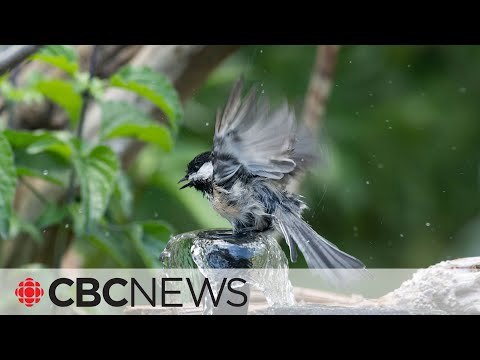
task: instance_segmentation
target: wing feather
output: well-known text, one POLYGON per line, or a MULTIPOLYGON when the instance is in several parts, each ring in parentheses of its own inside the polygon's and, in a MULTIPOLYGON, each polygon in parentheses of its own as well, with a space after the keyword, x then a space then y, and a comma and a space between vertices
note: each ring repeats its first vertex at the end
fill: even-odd
POLYGON ((216 121, 214 143, 214 168, 215 180, 219 183, 232 176, 242 167, 250 174, 273 179, 282 179, 284 175, 293 171, 296 166, 295 157, 293 152, 296 139, 296 123, 294 114, 286 102, 273 111, 270 111, 268 101, 263 97, 257 98, 257 90, 254 86, 242 102, 242 93, 244 81, 242 77, 234 86, 223 112, 218 112, 216 121))

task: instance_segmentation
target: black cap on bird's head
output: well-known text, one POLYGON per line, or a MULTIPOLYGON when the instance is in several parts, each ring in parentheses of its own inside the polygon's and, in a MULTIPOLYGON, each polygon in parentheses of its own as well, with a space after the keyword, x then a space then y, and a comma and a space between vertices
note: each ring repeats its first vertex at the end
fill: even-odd
POLYGON ((187 167, 186 176, 177 183, 187 181, 189 182, 184 185, 179 189, 183 189, 187 187, 194 187, 198 190, 204 192, 211 192, 213 172, 212 158, 212 154, 209 150, 197 156, 189 163, 187 167))

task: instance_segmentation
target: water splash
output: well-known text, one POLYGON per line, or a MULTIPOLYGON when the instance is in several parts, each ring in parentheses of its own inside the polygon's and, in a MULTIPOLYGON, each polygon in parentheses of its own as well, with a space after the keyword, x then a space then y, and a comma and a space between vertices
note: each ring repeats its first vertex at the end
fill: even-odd
MULTIPOLYGON (((171 269, 189 269, 198 268, 203 275, 210 280, 214 292, 218 294, 222 280, 226 275, 230 278, 238 277, 246 280, 248 284, 259 289, 264 295, 270 306, 288 306, 294 304, 293 288, 288 277, 288 260, 272 233, 266 232, 251 232, 240 235, 233 235, 231 230, 201 230, 178 235, 171 238, 160 258, 165 267, 171 269)), ((210 314, 212 310, 210 298, 206 297, 205 312, 210 314)))

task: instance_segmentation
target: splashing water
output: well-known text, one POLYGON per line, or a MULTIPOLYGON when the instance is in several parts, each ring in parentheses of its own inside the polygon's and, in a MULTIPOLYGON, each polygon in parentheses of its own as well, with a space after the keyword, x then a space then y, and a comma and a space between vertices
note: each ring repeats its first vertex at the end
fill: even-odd
MULTIPOLYGON (((182 234, 172 237, 163 252, 160 259, 166 268, 173 269, 189 269, 198 268, 202 275, 209 279, 217 295, 224 277, 233 278, 237 277, 246 280, 248 284, 258 288, 264 295, 270 306, 286 306, 294 304, 293 288, 288 277, 288 263, 285 255, 272 233, 266 232, 251 232, 240 235, 233 235, 231 230, 202 230, 182 234)), ((211 300, 207 296, 205 307, 206 314, 212 311, 211 300)))

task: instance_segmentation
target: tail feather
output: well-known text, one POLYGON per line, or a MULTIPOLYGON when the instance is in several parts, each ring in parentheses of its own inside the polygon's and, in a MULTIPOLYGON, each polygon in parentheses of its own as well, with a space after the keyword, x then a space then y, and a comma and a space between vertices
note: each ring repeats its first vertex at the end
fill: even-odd
POLYGON ((296 254, 295 250, 291 250, 296 244, 304 256, 310 268, 325 269, 361 269, 366 267, 361 261, 350 255, 342 251, 336 246, 318 234, 302 219, 298 216, 287 210, 288 211, 277 211, 276 215, 278 230, 282 232, 290 248, 290 253, 296 254))

